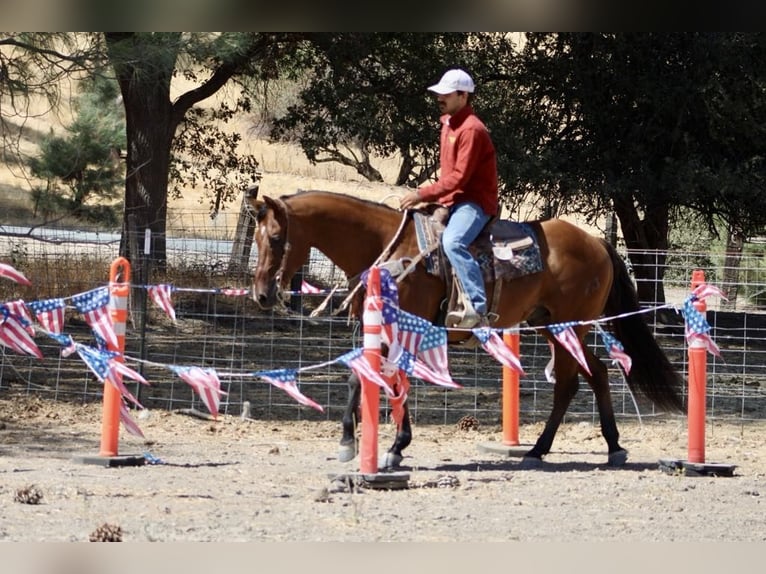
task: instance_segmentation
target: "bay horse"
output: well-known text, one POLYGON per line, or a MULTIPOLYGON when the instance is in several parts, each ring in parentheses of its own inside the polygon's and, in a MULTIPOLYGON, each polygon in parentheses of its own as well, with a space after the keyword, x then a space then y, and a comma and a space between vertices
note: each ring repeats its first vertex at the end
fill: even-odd
MULTIPOLYGON (((651 332, 640 310, 636 291, 623 260, 611 244, 560 218, 527 222, 536 233, 543 263, 542 271, 503 282, 494 328, 511 327, 524 322, 534 327, 573 321, 592 321, 604 316, 628 315, 612 321, 612 331, 634 361, 626 379, 632 391, 642 394, 658 408, 682 411, 681 380, 651 332)), ((289 288, 291 278, 308 259, 312 246, 324 254, 350 278, 356 278, 379 260, 384 250, 390 253, 389 261, 417 257, 420 252, 412 216, 389 206, 343 194, 313 190, 259 200, 255 187, 248 199, 256 211, 257 264, 253 274, 252 297, 262 309, 271 309, 278 303, 281 293, 289 288)), ((543 334, 553 346, 555 380, 552 409, 542 432, 522 461, 525 466, 538 466, 550 451, 557 430, 579 386, 578 374, 584 376, 593 390, 599 414, 601 432, 607 444, 609 466, 621 466, 627 461, 627 451, 620 446, 605 364, 582 341, 592 325, 580 323, 573 328, 582 345, 590 375, 545 328, 543 334)), ((421 259, 398 286, 399 308, 436 323, 447 294, 445 281, 427 270, 421 259)), ((343 416, 339 458, 345 462, 356 456, 356 421, 361 393, 359 379, 353 374, 349 379, 350 390, 349 401, 343 416)), ((403 416, 382 467, 399 467, 405 449, 413 439, 406 399, 403 416)), ((453 345, 472 337, 471 331, 448 331, 448 342, 453 345)))

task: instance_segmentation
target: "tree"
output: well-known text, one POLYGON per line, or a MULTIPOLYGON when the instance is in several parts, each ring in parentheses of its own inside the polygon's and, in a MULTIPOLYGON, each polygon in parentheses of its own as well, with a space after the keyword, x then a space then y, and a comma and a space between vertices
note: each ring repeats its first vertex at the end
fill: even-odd
POLYGON ((91 80, 82 84, 80 96, 74 105, 75 119, 66 129, 66 135, 62 136, 51 133, 43 139, 40 146, 41 154, 28 160, 32 175, 47 181, 46 187, 32 189, 37 209, 54 213, 66 212, 81 218, 115 224, 118 220, 113 205, 89 205, 85 202, 94 197, 112 200, 119 196, 121 186, 124 182, 124 173, 119 158, 120 150, 125 148, 124 114, 122 106, 118 99, 118 85, 102 76, 94 76, 91 80))
POLYGON ((701 213, 712 230, 719 215, 732 230, 749 234, 766 224, 766 191, 763 187, 766 118, 762 86, 766 79, 764 34, 688 33, 630 34, 528 34, 519 80, 529 99, 529 109, 547 129, 537 142, 529 142, 534 155, 544 160, 532 183, 558 205, 561 211, 583 213, 593 218, 613 209, 618 217, 636 275, 641 301, 664 302, 662 283, 669 228, 679 207, 690 207, 701 213))
MULTIPOLYGON (((142 237, 146 229, 151 230, 153 238, 152 259, 162 267, 166 261, 166 224, 168 187, 172 156, 171 151, 177 132, 189 119, 190 112, 195 105, 212 96, 238 75, 251 74, 266 79, 277 74, 277 61, 301 41, 300 35, 257 33, 190 34, 184 33, 130 33, 104 33, 109 62, 113 66, 121 91, 126 112, 127 158, 124 229, 121 251, 130 258, 131 242, 127 240, 133 230, 142 237), (200 84, 171 100, 171 80, 177 72, 193 80, 199 75, 205 77, 200 84)), ((227 181, 229 186, 243 189, 256 182, 255 159, 245 163, 242 157, 233 156, 236 139, 228 142, 229 154, 212 157, 213 164, 220 169, 219 175, 231 177, 237 169, 243 169, 241 181, 227 181)), ((211 158, 209 151, 220 139, 206 135, 200 141, 186 139, 195 146, 190 152, 211 158)), ((242 98, 237 105, 246 109, 250 100, 242 98)))
POLYGON ((98 52, 89 42, 77 42, 74 35, 67 33, 17 33, 0 38, 0 151, 4 162, 10 166, 17 165, 22 171, 26 163, 26 157, 21 148, 20 143, 30 117, 34 114, 33 107, 38 100, 48 105, 46 113, 55 112, 62 100, 61 86, 65 80, 82 77, 92 71, 92 64, 98 52))
POLYGON ((297 102, 282 116, 274 119, 271 134, 274 139, 298 142, 308 159, 314 163, 335 162, 352 167, 368 181, 382 181, 383 177, 373 163, 372 156, 401 157, 401 164, 394 184, 415 186, 434 176, 438 167, 438 109, 425 87, 435 82, 448 67, 459 66, 467 68, 479 82, 481 92, 484 80, 497 76, 512 51, 511 40, 505 36, 462 33, 335 33, 310 35, 312 51, 306 54, 306 62, 311 65, 310 80, 300 94, 297 102))

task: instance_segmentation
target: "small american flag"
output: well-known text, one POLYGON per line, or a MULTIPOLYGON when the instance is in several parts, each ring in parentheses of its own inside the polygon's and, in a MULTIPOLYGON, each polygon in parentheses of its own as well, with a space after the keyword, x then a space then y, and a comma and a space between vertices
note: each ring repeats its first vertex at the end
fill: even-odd
POLYGON ((217 290, 218 293, 228 296, 245 296, 249 294, 249 289, 243 288, 222 288, 217 290))
POLYGON ((219 410, 221 396, 227 394, 221 388, 220 381, 216 372, 212 369, 205 369, 195 366, 190 367, 170 366, 169 368, 190 385, 200 397, 203 402, 210 413, 216 418, 219 410))
POLYGON ((414 375, 424 378, 415 371, 421 371, 428 376, 427 380, 444 386, 461 387, 452 380, 449 370, 446 329, 432 325, 429 321, 400 309, 398 322, 399 332, 399 340, 403 349, 415 355, 416 361, 414 375), (419 362, 423 363, 422 367, 417 366, 419 362))
POLYGON ((390 398, 396 395, 393 390, 380 372, 373 369, 361 348, 357 348, 345 353, 335 360, 342 363, 353 370, 359 378, 363 378, 381 387, 390 398))
POLYGON ((65 304, 64 299, 60 298, 50 299, 30 302, 28 305, 33 311, 38 322, 49 332, 59 334, 63 332, 65 316, 65 304))
POLYGON ((124 401, 121 401, 120 406, 120 419, 122 424, 127 431, 132 435, 137 436, 141 438, 145 438, 144 434, 138 425, 135 421, 130 415, 127 406, 124 401))
POLYGON ((0 277, 4 277, 12 280, 16 282, 27 286, 31 286, 31 282, 20 272, 16 270, 13 266, 4 263, 0 263, 0 277))
POLYGON ((682 308, 682 314, 685 319, 685 335, 687 343, 691 345, 693 341, 698 340, 703 343, 707 351, 720 358, 720 349, 709 335, 711 328, 703 314, 694 307, 694 301, 699 299, 696 295, 692 294, 685 301, 682 308))
POLYGON ((300 404, 316 409, 320 412, 324 412, 322 406, 306 396, 299 390, 297 383, 297 370, 293 369, 282 369, 278 370, 273 370, 257 372, 253 374, 265 380, 274 386, 283 390, 300 404))
POLYGON ((172 321, 176 321, 176 317, 173 304, 171 299, 171 295, 175 289, 172 285, 166 284, 161 284, 157 285, 152 285, 148 287, 148 292, 153 302, 165 312, 169 316, 172 321))
POLYGON ((32 318, 26 304, 22 299, 8 302, 4 304, 8 309, 11 315, 15 316, 26 329, 30 335, 34 336, 35 330, 32 324, 32 318))
POLYGON ((300 289, 301 293, 306 294, 317 294, 322 292, 322 289, 310 284, 306 281, 302 279, 300 289))
POLYGON ((59 343, 62 347, 61 354, 63 357, 67 357, 76 351, 76 346, 71 336, 67 334, 48 333, 48 335, 59 343))
POLYGON ((396 363, 401 370, 408 374, 419 378, 427 382, 450 388, 462 388, 462 386, 454 381, 451 377, 448 371, 440 370, 436 371, 405 349, 401 349, 401 351, 396 357, 396 363))
POLYGON ((124 384, 122 375, 124 374, 141 382, 146 384, 146 381, 136 372, 119 362, 116 358, 118 354, 113 352, 100 350, 81 344, 76 344, 76 350, 78 354, 101 383, 111 383, 126 398, 138 406, 143 408, 135 397, 127 388, 124 384))
POLYGON ((25 325, 25 320, 11 313, 6 305, 0 305, 0 343, 10 348, 19 353, 32 355, 38 358, 42 358, 43 356, 27 329, 28 324, 25 325))
POLYGON ((105 340, 109 348, 116 349, 119 344, 113 326, 108 307, 110 296, 108 287, 102 287, 90 291, 78 294, 72 297, 73 302, 78 311, 84 315, 86 321, 94 332, 105 340))
POLYGON ((525 374, 518 357, 497 332, 489 328, 485 327, 472 329, 474 336, 478 339, 485 350, 502 364, 512 369, 522 375, 525 374))
POLYGON ((578 323, 568 322, 570 323, 553 324, 548 326, 547 328, 565 349, 572 355, 588 374, 592 374, 585 358, 581 343, 573 328, 578 323))
POLYGON ((626 374, 629 374, 632 366, 632 358, 625 352, 624 347, 613 335, 604 330, 601 326, 597 324, 596 327, 601 338, 602 342, 608 353, 615 363, 620 365, 626 374))

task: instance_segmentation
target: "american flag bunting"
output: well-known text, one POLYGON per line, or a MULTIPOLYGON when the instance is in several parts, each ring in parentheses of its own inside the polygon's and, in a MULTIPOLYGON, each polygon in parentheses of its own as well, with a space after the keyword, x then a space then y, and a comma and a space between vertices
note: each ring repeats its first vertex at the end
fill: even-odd
POLYGON ((30 335, 35 336, 35 330, 32 324, 32 318, 26 304, 22 299, 3 303, 8 309, 11 315, 15 316, 24 327, 30 335))
POLYGON ((160 284, 158 285, 152 285, 148 287, 148 292, 153 302, 168 315, 171 320, 175 322, 176 318, 174 307, 171 299, 171 295, 175 289, 171 284, 160 284))
POLYGON ((144 434, 138 425, 135 421, 130 415, 128 408, 124 401, 121 401, 120 406, 120 420, 125 429, 132 435, 137 436, 141 438, 145 438, 144 434))
POLYGON ((353 370, 358 377, 363 378, 379 386, 383 389, 387 396, 391 397, 395 396, 395 393, 383 376, 372 367, 364 354, 363 349, 358 348, 345 353, 335 360, 342 363, 353 370))
POLYGON ((503 365, 512 369, 521 375, 525 375, 519 358, 496 331, 486 327, 482 328, 475 328, 471 331, 486 351, 503 365))
POLYGON ((116 358, 119 354, 109 351, 100 350, 81 344, 76 344, 75 347, 78 354, 98 379, 100 382, 112 384, 123 396, 139 407, 143 408, 136 398, 127 388, 124 384, 122 375, 124 374, 145 384, 148 384, 141 375, 119 362, 116 358))
POLYGON ((25 320, 12 313, 6 305, 0 305, 0 343, 8 347, 21 354, 29 354, 41 359, 43 355, 27 329, 28 325, 25 325, 25 320))
POLYGON ((108 306, 110 299, 109 289, 106 287, 101 287, 90 291, 78 294, 72 297, 73 302, 78 311, 84 315, 86 321, 94 332, 103 338, 111 350, 118 348, 118 341, 113 326, 108 306))
POLYGON ((623 368, 625 374, 629 374, 632 366, 632 358, 625 352, 624 347, 613 335, 604 330, 601 326, 597 324, 596 327, 603 344, 612 360, 623 368))
POLYGON ((237 297, 238 296, 245 296, 249 294, 249 289, 243 288, 221 288, 217 290, 217 292, 224 295, 237 297))
POLYGON ((301 281, 300 292, 303 294, 317 294, 322 292, 323 290, 311 284, 304 280, 301 281))
POLYGON ((10 265, 4 263, 0 263, 0 277, 4 277, 26 286, 32 286, 31 282, 20 272, 10 265))
POLYGON ((59 334, 63 332, 65 316, 65 304, 64 299, 60 298, 35 301, 28 303, 37 320, 43 327, 48 332, 59 334))
POLYGON ((216 372, 212 369, 204 369, 196 366, 188 367, 171 366, 170 368, 181 378, 189 384, 198 394, 208 410, 212 414, 214 418, 217 418, 220 404, 220 397, 226 394, 221 388, 221 384, 216 372))
POLYGON ((293 369, 281 369, 279 370, 273 370, 256 372, 254 375, 265 380, 274 386, 283 390, 300 404, 311 407, 320 412, 324 412, 323 407, 302 393, 299 389, 297 383, 297 370, 293 369))
POLYGON ((547 327, 549 331, 559 342, 578 362, 588 374, 592 374, 587 364, 581 343, 573 328, 577 323, 571 323, 552 324, 547 327))
POLYGON ((721 356, 719 348, 709 335, 711 328, 703 314, 694 307, 694 302, 700 298, 692 293, 685 301, 682 308, 682 314, 685 320, 685 336, 688 344, 691 345, 695 340, 699 340, 705 346, 706 350, 717 357, 721 356))

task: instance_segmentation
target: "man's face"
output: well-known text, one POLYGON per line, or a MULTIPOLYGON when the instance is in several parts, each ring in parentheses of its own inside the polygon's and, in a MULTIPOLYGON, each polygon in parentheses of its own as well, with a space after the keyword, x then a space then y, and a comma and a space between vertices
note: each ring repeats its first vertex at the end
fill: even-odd
POLYGON ((456 92, 458 91, 443 95, 439 94, 437 97, 439 108, 442 114, 454 115, 459 110, 466 105, 468 96, 466 92, 456 92))

